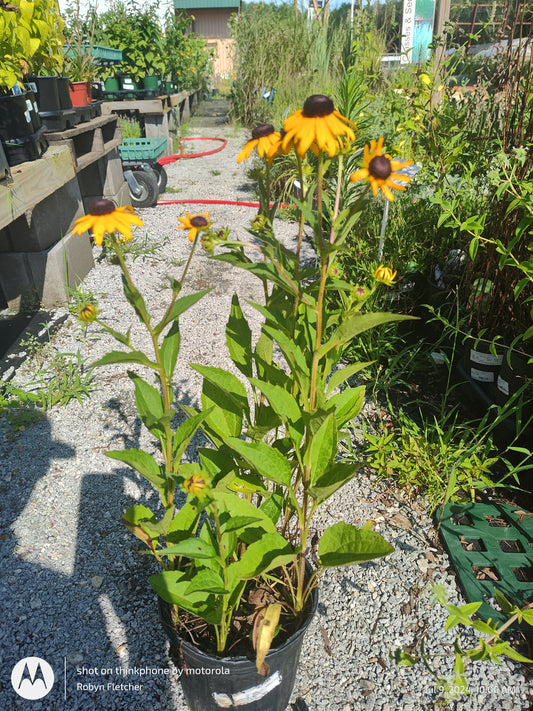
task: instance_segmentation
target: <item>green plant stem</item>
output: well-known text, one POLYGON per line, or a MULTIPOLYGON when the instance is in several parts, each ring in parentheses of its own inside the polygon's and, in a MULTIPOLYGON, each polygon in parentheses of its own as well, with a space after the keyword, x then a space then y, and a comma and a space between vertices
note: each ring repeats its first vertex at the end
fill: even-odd
MULTIPOLYGON (((166 375, 157 335, 151 325, 149 315, 142 310, 138 310, 142 320, 150 335, 157 365, 158 377, 161 385, 165 413, 170 413, 172 401, 172 391, 169 380, 166 375)), ((163 502, 166 509, 173 505, 174 499, 173 482, 168 476, 173 470, 172 431, 170 422, 166 422, 164 426, 165 436, 164 458, 167 475, 167 480, 166 501, 163 502)), ((131 291, 138 293, 126 263, 119 243, 114 234, 112 237, 112 243, 125 279, 131 291)))
MULTIPOLYGON (((229 588, 229 579, 226 561, 226 552, 224 547, 223 538, 217 506, 213 504, 211 508, 211 512, 216 529, 216 537, 218 544, 219 561, 223 572, 224 587, 227 591, 229 588)), ((217 641, 217 651, 222 652, 226 645, 227 637, 229 632, 228 623, 228 595, 220 595, 220 604, 222 604, 222 611, 220 627, 215 626, 217 641)))
POLYGON ((199 236, 199 233, 197 233, 195 238, 180 280, 179 281, 179 289, 175 290, 171 301, 163 319, 160 324, 158 328, 158 332, 162 331, 168 323, 169 316, 177 298, 181 290, 190 265, 194 254, 199 236))
POLYGON ((340 203, 341 195, 342 179, 343 167, 343 154, 339 154, 338 165, 337 184, 336 193, 332 223, 330 235, 330 244, 334 244, 335 240, 335 231, 334 224, 339 212, 340 203))

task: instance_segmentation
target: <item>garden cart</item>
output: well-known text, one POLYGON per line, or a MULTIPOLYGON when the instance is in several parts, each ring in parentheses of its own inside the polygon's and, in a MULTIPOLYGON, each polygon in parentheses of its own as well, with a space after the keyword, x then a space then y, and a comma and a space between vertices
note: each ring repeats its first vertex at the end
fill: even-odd
POLYGON ((157 160, 166 151, 167 143, 167 138, 134 138, 124 139, 119 147, 119 151, 122 162, 125 178, 129 187, 131 202, 134 207, 150 207, 156 204, 160 192, 164 192, 167 182, 167 175, 165 169, 157 160))

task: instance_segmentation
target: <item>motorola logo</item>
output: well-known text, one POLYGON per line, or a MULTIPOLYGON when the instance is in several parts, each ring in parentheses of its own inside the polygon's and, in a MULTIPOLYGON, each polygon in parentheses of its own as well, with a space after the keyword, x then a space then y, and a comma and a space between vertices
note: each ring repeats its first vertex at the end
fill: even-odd
POLYGON ((53 686, 55 678, 53 669, 48 662, 41 658, 32 656, 21 659, 13 668, 11 675, 11 683, 16 693, 24 699, 35 700, 42 698, 50 692, 53 686))

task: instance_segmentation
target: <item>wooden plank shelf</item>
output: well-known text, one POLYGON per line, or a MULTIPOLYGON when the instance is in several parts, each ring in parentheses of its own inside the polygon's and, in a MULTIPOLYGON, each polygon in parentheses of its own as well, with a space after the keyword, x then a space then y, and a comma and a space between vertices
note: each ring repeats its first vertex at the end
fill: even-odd
POLYGON ((52 144, 64 144, 70 149, 74 166, 77 173, 104 156, 121 144, 122 138, 116 115, 103 115, 64 131, 47 133, 47 139, 52 144))
POLYGON ((52 144, 40 159, 23 163, 11 168, 11 178, 6 181, 0 181, 0 230, 5 227, 63 186, 70 180, 75 177, 75 173, 70 151, 66 145, 52 144))

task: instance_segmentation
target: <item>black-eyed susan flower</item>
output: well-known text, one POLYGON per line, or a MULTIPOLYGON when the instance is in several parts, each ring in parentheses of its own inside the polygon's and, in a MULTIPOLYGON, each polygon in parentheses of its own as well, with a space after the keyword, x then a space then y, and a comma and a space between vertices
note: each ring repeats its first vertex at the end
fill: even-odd
POLYGON ((252 133, 252 137, 245 145, 239 154, 237 158, 238 163, 249 158, 255 147, 258 155, 265 158, 270 164, 281 145, 282 137, 281 133, 276 131, 272 125, 268 124, 261 124, 253 129, 252 133))
POLYGON ((390 188, 403 191, 406 187, 397 183, 398 180, 408 182, 412 179, 410 176, 399 173, 398 171, 412 164, 413 160, 402 161, 394 160, 387 154, 383 154, 383 147, 384 139, 382 136, 377 142, 372 139, 370 145, 365 145, 363 157, 363 168, 356 171, 350 176, 350 180, 354 182, 365 179, 368 179, 373 193, 376 197, 380 188, 389 201, 395 200, 390 188))
POLYGON ((201 473, 197 473, 192 475, 185 480, 183 485, 186 491, 193 496, 201 497, 205 494, 208 487, 208 483, 205 476, 201 473))
POLYGON ((189 230, 188 237, 189 241, 194 242, 195 239, 198 233, 208 230, 211 224, 209 213, 207 211, 203 214, 191 215, 186 212, 184 217, 177 218, 180 223, 179 228, 189 230))
POLYGON ((102 245, 105 233, 112 234, 116 231, 128 241, 132 239, 132 225, 142 226, 144 224, 141 218, 134 214, 133 209, 130 205, 121 207, 117 207, 110 200, 104 199, 99 199, 91 203, 88 214, 76 220, 73 227, 73 233, 80 234, 91 229, 94 242, 98 245, 102 245))
POLYGON ((96 319, 97 315, 97 310, 95 305, 91 303, 86 303, 77 311, 77 315, 80 320, 84 322, 92 322, 96 319))
POLYGON ((355 125, 335 110, 333 102, 329 97, 322 95, 312 95, 305 101, 303 109, 296 112, 286 119, 283 126, 285 134, 282 140, 282 150, 288 150, 293 146, 300 158, 304 158, 308 149, 312 149, 315 153, 319 151, 326 152, 331 157, 337 154, 345 145, 347 139, 351 141, 355 140, 355 125))
POLYGON ((391 286, 394 282, 394 278, 396 277, 397 271, 392 272, 392 269, 381 264, 374 272, 374 279, 379 282, 383 283, 388 286, 391 286))

